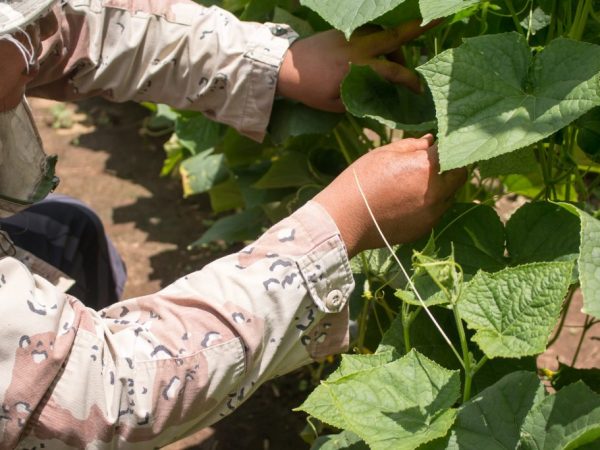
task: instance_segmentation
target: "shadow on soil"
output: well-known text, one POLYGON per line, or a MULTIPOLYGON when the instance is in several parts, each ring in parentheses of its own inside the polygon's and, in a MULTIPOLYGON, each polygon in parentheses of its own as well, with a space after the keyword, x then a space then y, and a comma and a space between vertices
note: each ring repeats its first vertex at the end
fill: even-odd
POLYGON ((123 179, 129 180, 149 191, 149 197, 139 197, 135 203, 127 206, 115 208, 113 216, 115 224, 133 222, 137 228, 147 233, 149 241, 174 244, 177 248, 157 255, 151 259, 152 272, 151 279, 161 279, 163 286, 188 272, 198 269, 219 255, 205 250, 188 251, 186 247, 203 233, 203 222, 209 215, 210 208, 207 198, 199 196, 191 199, 183 199, 179 180, 172 178, 159 178, 164 156, 162 146, 164 139, 142 137, 139 132, 145 118, 148 114, 148 110, 134 103, 120 104, 113 104, 96 99, 78 103, 79 110, 85 113, 96 126, 94 132, 79 136, 79 145, 86 148, 106 151, 111 155, 106 163, 106 170, 123 179))

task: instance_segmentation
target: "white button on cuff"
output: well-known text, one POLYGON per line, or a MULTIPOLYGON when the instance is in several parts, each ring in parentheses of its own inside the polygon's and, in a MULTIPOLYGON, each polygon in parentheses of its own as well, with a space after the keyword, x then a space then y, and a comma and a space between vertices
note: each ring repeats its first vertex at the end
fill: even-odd
POLYGON ((329 309, 334 310, 338 309, 341 304, 343 300, 343 295, 341 291, 336 289, 329 292, 326 298, 325 303, 326 307, 329 309))

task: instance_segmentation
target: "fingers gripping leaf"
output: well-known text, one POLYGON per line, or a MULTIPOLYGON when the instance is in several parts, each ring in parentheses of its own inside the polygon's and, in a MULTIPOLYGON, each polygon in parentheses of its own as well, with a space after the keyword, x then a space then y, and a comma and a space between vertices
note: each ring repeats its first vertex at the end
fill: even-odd
POLYGON ((349 73, 344 80, 341 89, 341 97, 348 111, 358 117, 364 117, 373 119, 391 128, 400 129, 408 131, 423 131, 435 128, 435 112, 430 92, 418 95, 402 85, 392 84, 384 79, 368 66, 360 66, 352 65, 349 73))

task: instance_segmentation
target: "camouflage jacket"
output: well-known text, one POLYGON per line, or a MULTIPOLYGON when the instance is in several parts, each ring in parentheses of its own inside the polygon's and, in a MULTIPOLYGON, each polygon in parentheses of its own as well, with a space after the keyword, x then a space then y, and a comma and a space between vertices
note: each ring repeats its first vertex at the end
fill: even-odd
MULTIPOLYGON (((0 258, 0 449, 156 448, 213 423, 236 409, 261 383, 328 354, 343 350, 348 344, 348 320, 347 299, 354 286, 346 251, 335 224, 319 205, 311 201, 240 252, 218 260, 182 278, 158 293, 124 301, 96 313, 11 257, 0 258)), ((240 23, 232 15, 215 8, 207 9, 185 1, 149 0, 73 0, 54 10, 62 29, 45 44, 40 73, 28 93, 52 98, 75 99, 97 94, 116 100, 150 100, 198 110, 254 138, 261 139, 269 117, 280 59, 294 35, 283 26, 240 23)))

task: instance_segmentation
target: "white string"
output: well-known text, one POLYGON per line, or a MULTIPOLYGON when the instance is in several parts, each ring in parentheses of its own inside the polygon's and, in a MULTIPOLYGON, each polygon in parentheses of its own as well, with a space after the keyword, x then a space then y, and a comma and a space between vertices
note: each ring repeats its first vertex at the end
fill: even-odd
POLYGON ((426 312, 434 324, 454 353, 463 367, 465 367, 461 357, 453 344, 426 305, 412 281, 400 260, 396 255, 381 229, 371 209, 360 183, 355 170, 353 167, 353 172, 356 183, 363 200, 366 206, 370 216, 376 227, 378 232, 392 256, 401 269, 410 287, 426 312))

